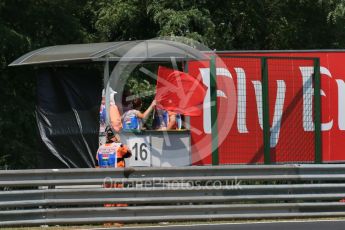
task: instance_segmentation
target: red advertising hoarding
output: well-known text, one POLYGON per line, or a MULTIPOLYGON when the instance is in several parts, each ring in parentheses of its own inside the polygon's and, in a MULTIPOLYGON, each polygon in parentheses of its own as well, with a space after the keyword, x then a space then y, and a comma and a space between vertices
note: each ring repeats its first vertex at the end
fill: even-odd
MULTIPOLYGON (((345 161, 345 154, 342 149, 345 138, 345 52, 336 51, 264 52, 228 52, 220 53, 216 63, 217 83, 217 90, 218 118, 217 116, 219 147, 219 164, 244 163, 263 163, 264 156, 263 152, 262 95, 262 68, 260 58, 240 58, 235 56, 304 57, 320 57, 321 93, 322 162, 338 162, 345 161)), ((314 162, 315 158, 314 95, 314 83, 312 79, 314 64, 312 59, 285 59, 268 59, 268 67, 269 117, 271 129, 270 144, 271 149, 270 153, 272 162, 280 163, 297 162, 314 162)), ((211 164, 212 140, 210 114, 210 96, 208 91, 205 97, 202 116, 196 117, 191 117, 192 147, 192 164, 211 164)), ((190 62, 188 68, 191 75, 195 77, 201 75, 205 85, 209 87, 209 62, 190 62)))

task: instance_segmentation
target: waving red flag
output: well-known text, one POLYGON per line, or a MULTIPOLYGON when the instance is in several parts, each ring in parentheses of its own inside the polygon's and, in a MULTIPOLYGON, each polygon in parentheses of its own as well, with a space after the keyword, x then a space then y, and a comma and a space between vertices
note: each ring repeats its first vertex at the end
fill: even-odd
POLYGON ((202 82, 200 78, 195 78, 188 74, 183 72, 160 66, 159 66, 157 82, 156 89, 156 96, 155 98, 158 108, 167 110, 168 111, 172 111, 189 116, 197 116, 201 115, 203 101, 206 94, 206 88, 202 82))

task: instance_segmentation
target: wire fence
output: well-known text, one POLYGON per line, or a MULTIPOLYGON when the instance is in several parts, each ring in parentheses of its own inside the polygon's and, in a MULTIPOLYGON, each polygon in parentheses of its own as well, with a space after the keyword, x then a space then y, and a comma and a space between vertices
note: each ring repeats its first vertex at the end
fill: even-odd
POLYGON ((226 71, 230 71, 234 87, 236 93, 233 101, 227 97, 218 97, 217 103, 218 105, 218 126, 221 127, 228 118, 232 115, 234 116, 232 125, 228 134, 224 133, 225 136, 223 140, 220 140, 219 149, 219 154, 220 164, 224 164, 229 162, 240 163, 263 163, 264 159, 263 142, 262 115, 262 92, 261 81, 262 77, 261 68, 261 60, 258 58, 252 58, 235 57, 231 58, 223 58, 216 63, 227 68, 220 68, 217 74, 217 86, 219 90, 224 91, 230 90, 225 85, 231 84, 230 79, 224 78, 226 71), (236 105, 233 112, 228 109, 222 109, 230 107, 229 103, 235 103, 236 105))
POLYGON ((313 60, 293 59, 286 59, 267 59, 269 84, 268 82, 271 132, 270 141, 271 152, 270 153, 272 162, 314 162, 315 158, 315 141, 314 114, 313 110, 314 106, 313 95, 314 97, 313 84, 313 68, 307 68, 315 66, 313 60))
POLYGON ((293 162, 308 163, 319 162, 321 158, 320 135, 321 130, 319 96, 320 98, 319 63, 317 58, 270 57, 228 56, 222 56, 216 60, 217 98, 217 116, 213 118, 218 120, 218 128, 217 139, 212 140, 218 142, 218 149, 212 154, 218 154, 219 164, 240 163, 284 163, 293 162), (229 132, 223 132, 222 127, 233 115, 234 119, 229 132), (235 109, 229 109, 232 103, 236 103, 235 109), (234 96, 237 98, 229 98, 228 95, 234 96), (235 90, 235 94, 230 93, 235 90), (232 84, 233 88, 228 86, 232 84))

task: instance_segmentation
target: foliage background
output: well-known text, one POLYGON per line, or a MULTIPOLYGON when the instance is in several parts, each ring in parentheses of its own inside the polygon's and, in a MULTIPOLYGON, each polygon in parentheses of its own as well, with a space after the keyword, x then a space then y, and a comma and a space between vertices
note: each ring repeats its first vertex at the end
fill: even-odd
POLYGON ((31 68, 7 68, 8 64, 26 52, 45 46, 61 44, 128 40, 147 39, 159 36, 184 36, 195 39, 216 50, 293 49, 329 49, 345 47, 345 0, 216 0, 212 1, 200 0, 77 0, 0 0, 0 168, 7 168, 14 169, 35 167, 37 151, 39 151, 35 118, 35 95, 36 89, 35 70, 31 68))

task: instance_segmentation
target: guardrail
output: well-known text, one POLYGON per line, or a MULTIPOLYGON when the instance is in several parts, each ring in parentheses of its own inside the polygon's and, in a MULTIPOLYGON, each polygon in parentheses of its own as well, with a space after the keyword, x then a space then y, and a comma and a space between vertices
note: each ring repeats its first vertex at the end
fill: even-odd
POLYGON ((88 224, 110 222, 139 223, 146 222, 207 220, 253 219, 276 218, 327 217, 345 216, 345 203, 341 201, 345 198, 345 165, 299 165, 244 165, 199 167, 161 168, 92 169, 71 169, 27 170, 0 171, 0 226, 28 226, 66 224, 88 224), (119 204, 128 204, 124 207, 104 207, 104 204, 116 204, 113 206, 124 206, 119 204), (118 189, 109 185, 120 185, 124 186, 118 189), (103 187, 107 185, 112 188, 103 187))

